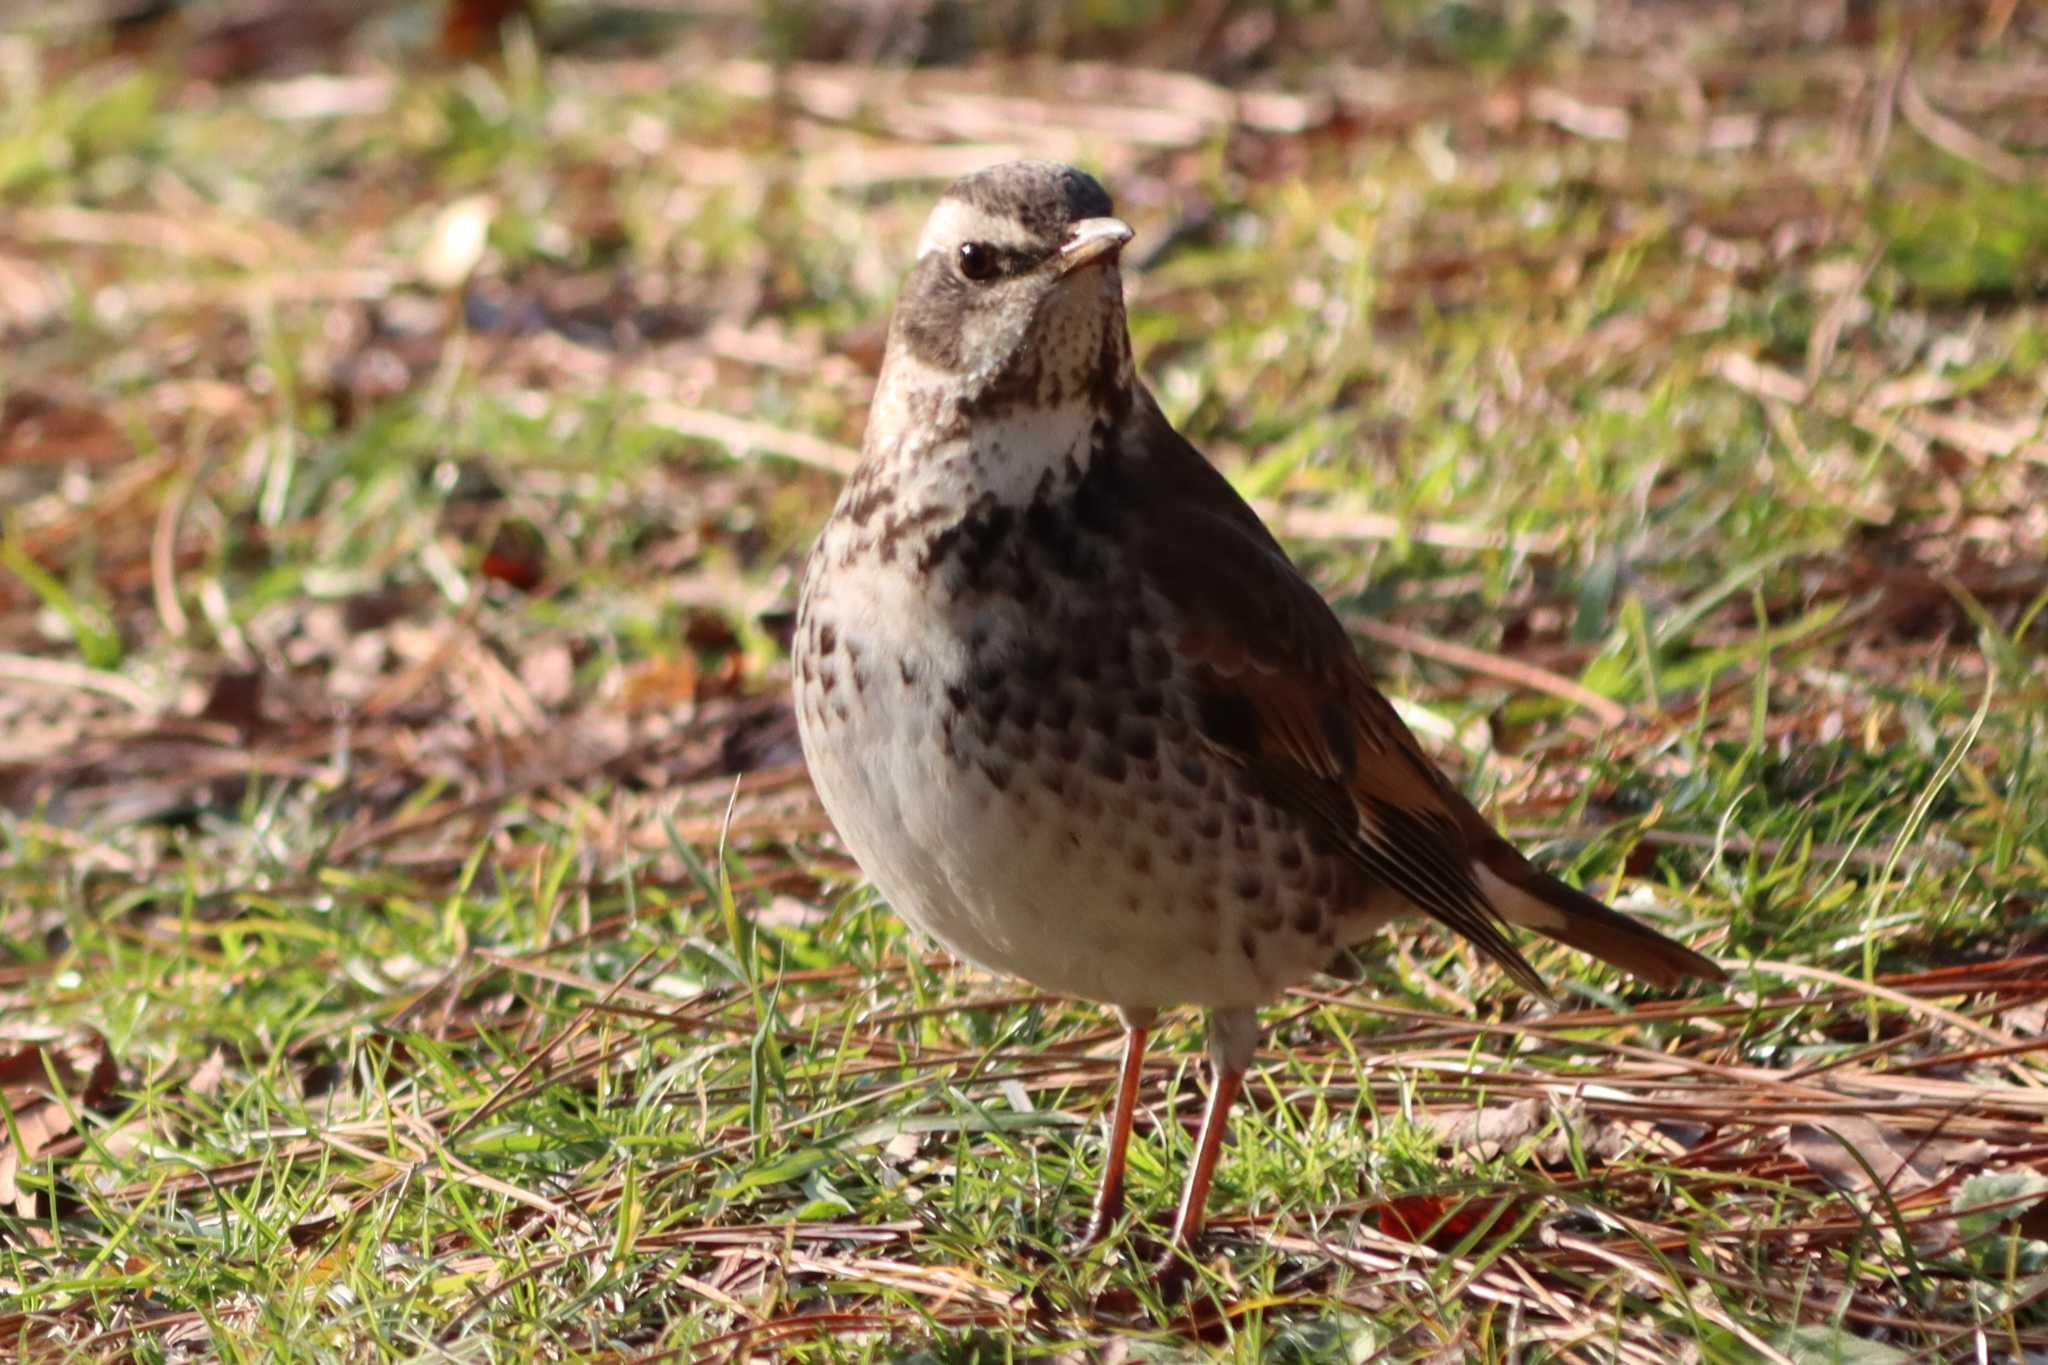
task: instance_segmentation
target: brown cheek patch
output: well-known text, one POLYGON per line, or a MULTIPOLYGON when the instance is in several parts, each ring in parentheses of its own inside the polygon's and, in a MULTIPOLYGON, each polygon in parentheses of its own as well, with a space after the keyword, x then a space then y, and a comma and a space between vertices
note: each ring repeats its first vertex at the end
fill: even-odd
POLYGON ((962 369, 964 341, 962 315, 970 302, 966 296, 969 286, 956 275, 945 253, 934 251, 922 258, 910 275, 896 308, 891 344, 905 345, 918 360, 935 369, 952 373, 962 369))

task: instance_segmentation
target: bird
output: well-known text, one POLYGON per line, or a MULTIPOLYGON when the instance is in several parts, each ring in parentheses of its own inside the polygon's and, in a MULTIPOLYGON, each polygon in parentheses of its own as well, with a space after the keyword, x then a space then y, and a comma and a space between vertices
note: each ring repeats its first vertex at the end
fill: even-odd
POLYGON ((1507 932, 1530 929, 1662 987, 1725 979, 1718 964, 1533 865, 1445 778, 1377 687, 1340 620, 1225 476, 1172 425, 1135 371, 1119 263, 1133 233, 1098 180, 1068 165, 1027 159, 991 166, 955 180, 931 209, 892 315, 860 455, 805 563, 791 648, 792 697, 802 749, 819 799, 844 845, 892 909, 958 957, 1057 995, 1111 1006, 1125 1034, 1105 1153, 1083 1244, 1108 1236, 1125 1212, 1124 1173, 1148 1037, 1166 1009, 1206 1009, 1209 1093, 1170 1239, 1182 1251, 1198 1239, 1231 1108, 1258 1047, 1257 1009, 1406 915, 1437 920, 1542 998, 1548 989, 1507 932))

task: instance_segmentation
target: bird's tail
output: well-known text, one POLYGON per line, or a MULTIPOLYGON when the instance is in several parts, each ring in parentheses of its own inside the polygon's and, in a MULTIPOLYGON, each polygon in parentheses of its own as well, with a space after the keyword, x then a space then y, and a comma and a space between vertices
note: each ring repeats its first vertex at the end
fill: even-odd
POLYGON ((1714 981, 1726 980, 1726 973, 1714 962, 1532 865, 1503 841, 1492 840, 1475 859, 1472 870, 1479 887, 1496 912, 1509 923, 1528 928, 1609 963, 1660 987, 1674 987, 1688 977, 1714 981))

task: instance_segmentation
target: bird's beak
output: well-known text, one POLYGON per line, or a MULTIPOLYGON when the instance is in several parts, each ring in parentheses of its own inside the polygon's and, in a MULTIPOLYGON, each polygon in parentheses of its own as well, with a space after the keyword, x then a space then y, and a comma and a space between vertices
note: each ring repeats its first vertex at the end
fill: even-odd
POLYGON ((1056 275, 1065 276, 1105 258, 1112 258, 1133 236, 1133 229, 1121 219, 1110 217, 1083 219, 1071 225, 1064 241, 1055 256, 1056 275))

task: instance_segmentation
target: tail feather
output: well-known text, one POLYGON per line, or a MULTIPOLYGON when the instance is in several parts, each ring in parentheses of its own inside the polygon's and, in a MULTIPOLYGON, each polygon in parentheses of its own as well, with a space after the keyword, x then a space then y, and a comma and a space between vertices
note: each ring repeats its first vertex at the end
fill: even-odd
POLYGON ((1675 987, 1688 977, 1720 982, 1727 977, 1722 968, 1703 955, 1614 910, 1592 896, 1540 871, 1503 843, 1473 862, 1474 879, 1497 913, 1509 923, 1528 928, 1616 966, 1660 987, 1675 987))

